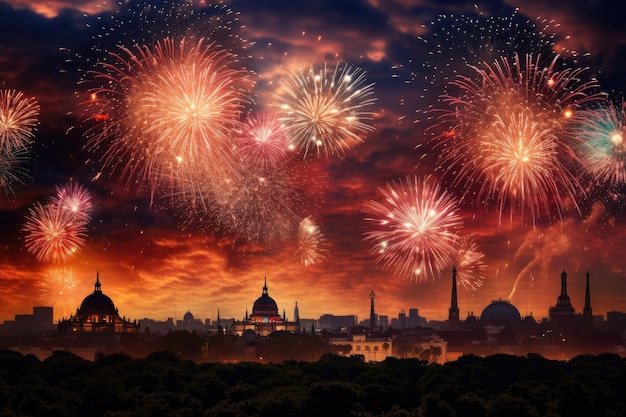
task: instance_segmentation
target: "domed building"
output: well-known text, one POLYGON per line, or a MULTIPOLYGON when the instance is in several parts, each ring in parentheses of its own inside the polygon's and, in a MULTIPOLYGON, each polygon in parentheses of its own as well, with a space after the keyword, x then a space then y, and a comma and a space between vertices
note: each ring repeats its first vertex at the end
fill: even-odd
POLYGON ((275 331, 288 331, 295 332, 300 331, 298 321, 291 322, 287 321, 284 310, 282 318, 279 313, 277 304, 274 299, 268 295, 267 279, 266 278, 261 296, 253 303, 252 314, 248 315, 248 311, 246 310, 245 318, 241 321, 234 321, 232 329, 233 333, 240 335, 247 331, 252 330, 258 335, 266 336, 275 331))
POLYGON ((75 315, 70 316, 69 318, 60 320, 58 324, 58 333, 67 335, 89 333, 93 334, 116 333, 139 333, 139 326, 136 321, 131 322, 119 316, 118 310, 111 299, 102 292, 99 280, 99 273, 97 273, 94 292, 86 297, 83 300, 75 315))
POLYGON ((515 327, 520 325, 522 321, 521 315, 516 307, 514 306, 508 301, 499 299, 491 302, 482 312, 479 319, 479 326, 494 326, 515 327))

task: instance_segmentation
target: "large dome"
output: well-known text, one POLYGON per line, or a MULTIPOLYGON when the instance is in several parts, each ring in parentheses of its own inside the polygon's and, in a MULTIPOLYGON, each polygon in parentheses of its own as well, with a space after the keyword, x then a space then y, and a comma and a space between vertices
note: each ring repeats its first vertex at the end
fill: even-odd
POLYGON ((99 282, 99 277, 97 276, 94 292, 85 298, 81 304, 79 311, 80 314, 96 314, 98 315, 117 314, 113 301, 107 296, 101 292, 101 285, 99 282))
POLYGON ((278 309, 276 302, 268 294, 267 286, 265 282, 262 295, 255 301, 253 305, 252 316, 261 317, 268 317, 279 316, 278 309))
POLYGON ((521 316, 517 308, 508 301, 500 300, 493 301, 483 310, 479 320, 479 325, 509 326, 519 325, 521 322, 521 316))
POLYGON ((185 314, 183 318, 183 322, 189 323, 193 321, 194 321, 194 317, 192 313, 188 310, 185 314))

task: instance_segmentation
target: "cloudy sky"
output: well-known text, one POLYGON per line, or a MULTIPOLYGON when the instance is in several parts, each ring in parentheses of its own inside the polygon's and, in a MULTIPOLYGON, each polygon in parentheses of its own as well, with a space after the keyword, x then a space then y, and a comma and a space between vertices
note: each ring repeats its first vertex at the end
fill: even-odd
MULTIPOLYGON (((445 319, 450 305, 451 265, 433 275, 407 276, 377 260, 371 242, 363 241, 371 226, 363 209, 371 201, 385 202, 382 193, 388 183, 429 177, 458 205, 457 214, 463 220, 458 234, 475 242, 475 251, 482 255, 467 276, 468 286, 459 285, 458 301, 462 319, 470 311, 478 316, 491 300, 509 299, 523 315, 545 318, 560 292, 560 271, 568 272, 568 293, 577 312, 583 311, 585 275, 590 272, 593 312, 626 311, 624 186, 602 187, 580 182, 584 196, 562 194, 562 210, 501 216, 494 204, 478 205, 465 192, 466 184, 443 171, 438 146, 433 146, 433 109, 446 105, 439 98, 457 73, 467 74, 467 63, 480 66, 471 46, 493 42, 509 54, 561 53, 564 65, 571 69, 584 69, 580 78, 595 79, 610 101, 620 104, 626 90, 626 27, 611 1, 450 2, 401 0, 333 1, 232 1, 222 5, 232 11, 231 31, 236 34, 241 61, 254 84, 245 112, 267 112, 295 68, 346 63, 363 70, 377 100, 370 108, 372 130, 362 134, 362 143, 336 155, 294 156, 291 177, 307 177, 307 203, 296 207, 298 218, 272 244, 245 237, 252 226, 272 237, 273 223, 248 225, 245 230, 226 231, 210 216, 199 220, 190 205, 168 205, 168 196, 151 195, 123 178, 89 145, 84 102, 89 101, 88 78, 97 63, 109 60, 117 44, 132 48, 135 42, 153 42, 171 35, 150 21, 130 35, 134 21, 120 12, 118 6, 92 0, 0 1, 0 89, 20 91, 41 106, 21 183, 13 183, 9 195, 1 195, 0 242, 0 321, 30 312, 35 305, 54 305, 57 316, 74 311, 91 291, 99 271, 103 292, 113 299, 121 314, 129 318, 180 319, 189 309, 197 318, 242 318, 262 291, 265 276, 271 296, 290 319, 297 301, 302 318, 317 318, 323 313, 369 316, 369 293, 375 291, 377 313, 396 317, 401 310, 416 308, 428 319, 445 319), (80 183, 91 195, 93 205, 84 242, 72 256, 62 260, 39 260, 26 244, 28 233, 23 230, 31 209, 46 202, 68 182, 80 183), (305 264, 297 256, 297 221, 311 215, 324 238, 320 262, 305 264), (514 18, 523 29, 496 31, 514 18)), ((198 2, 195 9, 206 10, 204 2, 198 2)))

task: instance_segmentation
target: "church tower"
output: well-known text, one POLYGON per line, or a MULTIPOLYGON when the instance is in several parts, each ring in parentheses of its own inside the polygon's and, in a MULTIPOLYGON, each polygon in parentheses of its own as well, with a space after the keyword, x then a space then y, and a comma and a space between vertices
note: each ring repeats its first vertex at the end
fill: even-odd
POLYGON ((582 329, 584 333, 591 333, 593 329, 593 320, 590 296, 589 271, 586 275, 585 304, 583 310, 583 324, 582 329))
POLYGON ((452 274, 452 286, 451 305, 449 309, 449 315, 448 320, 450 329, 458 329, 460 325, 460 315, 458 306, 457 293, 457 272, 455 267, 453 267, 452 274))

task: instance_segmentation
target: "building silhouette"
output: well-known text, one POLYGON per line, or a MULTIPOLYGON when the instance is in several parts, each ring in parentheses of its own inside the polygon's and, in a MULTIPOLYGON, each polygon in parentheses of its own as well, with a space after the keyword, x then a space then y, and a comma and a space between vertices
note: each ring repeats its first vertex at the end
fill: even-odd
POLYGON ((570 334, 574 332, 575 328, 575 310, 571 303, 570 298, 567 293, 567 275, 565 271, 562 271, 561 276, 561 292, 557 299, 556 305, 549 308, 549 320, 553 331, 559 334, 570 334))
POLYGON ((267 278, 265 278, 262 295, 253 303, 252 314, 248 315, 248 311, 246 308, 245 318, 240 321, 233 321, 232 328, 234 334, 241 335, 246 332, 251 331, 258 335, 266 336, 275 331, 287 331, 296 332, 300 330, 297 322, 287 320, 284 311, 282 318, 279 313, 277 305, 274 299, 268 295, 267 278))
POLYGON ((100 334, 139 333, 139 326, 137 322, 132 322, 124 318, 119 316, 118 310, 111 299, 102 292, 98 274, 97 272, 94 292, 86 297, 85 297, 76 313, 68 318, 60 320, 58 324, 58 333, 64 335, 100 334))

